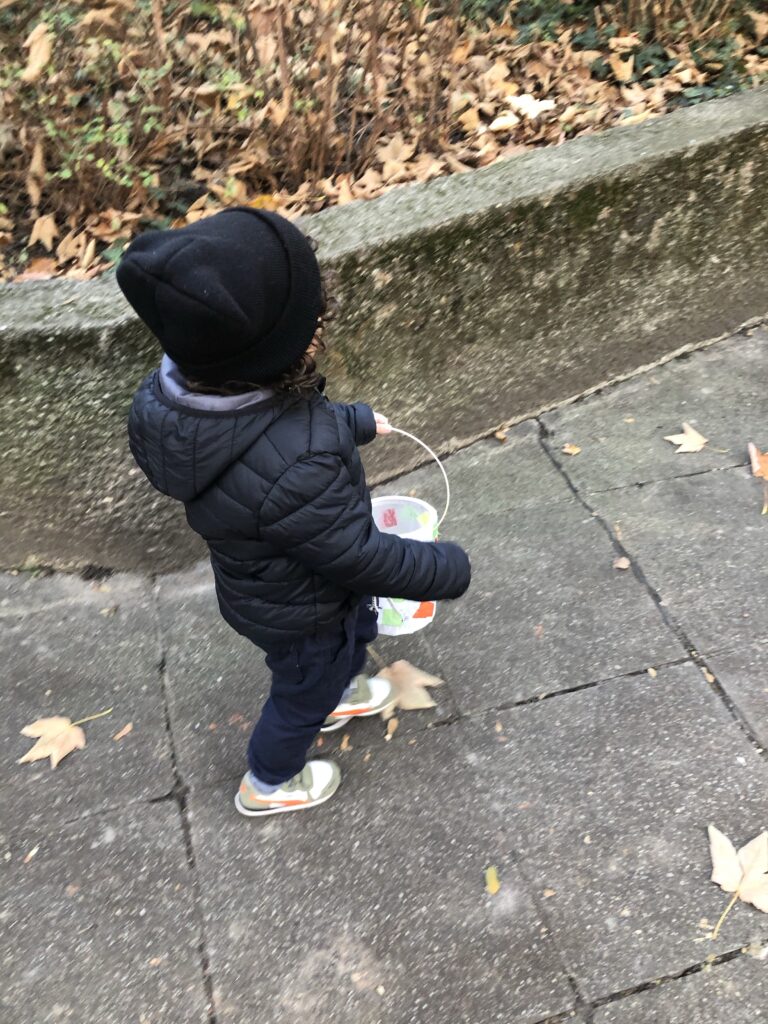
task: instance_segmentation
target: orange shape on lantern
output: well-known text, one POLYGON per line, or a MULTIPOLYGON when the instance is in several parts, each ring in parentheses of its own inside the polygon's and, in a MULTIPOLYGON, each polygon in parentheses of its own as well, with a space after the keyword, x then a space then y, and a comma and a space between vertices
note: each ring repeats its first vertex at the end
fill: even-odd
POLYGON ((435 617, 435 602, 421 602, 413 617, 415 619, 422 619, 435 617))

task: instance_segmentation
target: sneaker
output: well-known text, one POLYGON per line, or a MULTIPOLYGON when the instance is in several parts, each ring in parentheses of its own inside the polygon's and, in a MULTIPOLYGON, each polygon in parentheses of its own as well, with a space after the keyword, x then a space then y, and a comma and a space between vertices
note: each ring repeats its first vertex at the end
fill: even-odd
POLYGON ((271 793, 265 794, 256 789, 250 781, 248 773, 244 776, 238 792, 235 797, 235 806, 240 813, 247 816, 264 816, 309 808, 323 803, 334 795, 341 782, 341 774, 337 764, 327 760, 310 760, 305 766, 303 770, 271 793))
POLYGON ((320 730, 325 733, 341 728, 352 718, 373 716, 386 710, 394 704, 396 699, 393 685, 385 678, 359 675, 352 681, 341 702, 329 716, 320 730))

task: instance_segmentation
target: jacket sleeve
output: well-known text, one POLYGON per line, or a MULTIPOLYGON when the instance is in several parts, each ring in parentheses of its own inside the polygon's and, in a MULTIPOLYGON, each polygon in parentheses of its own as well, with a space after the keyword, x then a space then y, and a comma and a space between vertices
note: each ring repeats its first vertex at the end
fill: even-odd
POLYGON ((376 438, 376 423, 372 408, 366 404, 362 403, 347 404, 330 402, 330 404, 336 413, 347 422, 355 442, 358 446, 368 444, 376 438))
POLYGON ((471 572, 468 556, 459 546, 448 543, 429 543, 405 539, 379 531, 351 479, 347 467, 339 456, 327 453, 309 456, 288 468, 273 486, 260 510, 259 523, 261 538, 277 547, 290 552, 291 556, 321 575, 357 593, 422 600, 450 599, 460 597, 469 587, 471 572))

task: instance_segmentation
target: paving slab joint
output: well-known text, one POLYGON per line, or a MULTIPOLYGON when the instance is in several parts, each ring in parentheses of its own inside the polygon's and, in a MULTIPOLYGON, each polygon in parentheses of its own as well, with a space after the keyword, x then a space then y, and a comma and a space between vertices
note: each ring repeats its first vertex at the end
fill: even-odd
MULTIPOLYGON (((708 958, 696 964, 692 965, 677 973, 661 976, 657 978, 595 1000, 590 1004, 594 1010, 621 1000, 689 977, 710 969, 715 969, 720 965, 748 955, 745 951, 746 946, 708 958)), ((760 940, 759 944, 763 944, 764 940, 760 940)))
POLYGON ((705 680, 712 688, 755 751, 764 761, 768 762, 768 753, 751 727, 730 698, 706 659, 697 649, 681 625, 670 612, 661 595, 651 583, 636 558, 623 545, 611 524, 588 502, 547 443, 550 432, 542 420, 537 420, 539 427, 539 443, 545 454, 577 500, 585 510, 604 530, 618 556, 627 558, 634 576, 647 592, 665 624, 685 650, 688 656, 700 670, 705 680))
POLYGON ((197 946, 207 1009, 207 1024, 218 1024, 216 1012, 210 961, 205 938, 205 930, 200 885, 189 817, 188 800, 189 788, 184 780, 179 766, 171 718, 166 667, 167 663, 158 605, 158 590, 153 576, 151 583, 151 590, 158 640, 160 647, 160 656, 157 667, 161 688, 164 716, 174 783, 173 790, 158 800, 173 799, 178 806, 186 861, 190 875, 195 910, 198 920, 200 940, 197 946))
MULTIPOLYGON (((537 1020, 532 1024, 565 1024, 569 1021, 573 1021, 579 1008, 574 1008, 574 1010, 564 1012, 537 1020)), ((591 1024, 588 1016, 585 1016, 584 1010, 580 1010, 582 1016, 578 1018, 586 1024, 591 1024)))

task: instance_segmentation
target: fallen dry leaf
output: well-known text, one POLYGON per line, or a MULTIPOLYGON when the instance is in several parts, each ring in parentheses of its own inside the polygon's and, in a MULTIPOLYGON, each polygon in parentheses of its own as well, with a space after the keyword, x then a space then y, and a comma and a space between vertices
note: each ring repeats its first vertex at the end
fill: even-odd
POLYGON ((508 438, 508 431, 504 429, 494 432, 494 437, 501 443, 505 443, 508 438))
POLYGON ((487 891, 489 895, 495 895, 500 891, 501 884, 496 866, 489 866, 485 872, 486 891, 487 891))
POLYGON ((86 744, 84 731, 67 717, 56 716, 38 720, 23 728, 21 734, 28 737, 37 738, 37 742, 19 759, 18 764, 28 763, 50 757, 51 768, 55 768, 63 758, 76 749, 83 749, 86 744))
POLYGON ((616 558, 613 563, 613 567, 618 570, 628 570, 631 566, 631 562, 629 558, 625 556, 621 556, 616 558))
MULTIPOLYGON (((437 706, 426 688, 443 685, 444 680, 423 672, 404 660, 398 660, 389 666, 380 670, 377 674, 391 683, 395 691, 396 697, 395 707, 405 710, 417 710, 431 708, 437 706)), ((391 708, 388 715, 385 711, 383 717, 388 718, 393 713, 391 708)))
POLYGON ((764 502, 762 512, 763 515, 768 514, 768 454, 761 451, 754 443, 750 442, 748 448, 752 472, 755 477, 764 480, 764 502))
POLYGON ((35 856, 39 852, 39 844, 34 847, 27 853, 23 859, 23 863, 26 864, 30 862, 35 856))
POLYGON ((768 480, 768 454, 761 451, 754 443, 750 442, 748 448, 752 472, 755 477, 768 480))
POLYGON ((54 241, 59 235, 54 215, 50 214, 41 216, 36 219, 27 243, 30 246, 39 241, 49 253, 52 251, 54 241))
POLYGON ((343 752, 350 749, 350 735, 347 733, 345 733, 339 746, 339 750, 343 752))
POLYGON ((115 741, 119 741, 132 732, 133 728, 133 722, 128 722, 124 727, 115 734, 112 738, 115 741))
POLYGON ((682 424, 683 433, 674 435, 665 436, 664 439, 677 446, 676 454, 685 453, 696 453, 702 450, 709 440, 702 435, 687 423, 682 424))
POLYGON ((657 678, 658 674, 657 670, 653 667, 649 667, 647 670, 647 674, 653 679, 657 678))
POLYGON ((711 881, 718 885, 727 893, 733 893, 733 897, 721 916, 710 937, 716 938, 727 915, 738 900, 749 903, 762 912, 768 913, 768 831, 763 831, 737 851, 729 839, 712 824, 708 830, 712 863, 711 881))
POLYGON ((39 719, 22 728, 21 734, 38 740, 19 760, 18 764, 29 763, 50 757, 51 767, 55 768, 65 756, 77 749, 83 749, 87 743, 81 725, 112 713, 113 708, 106 710, 74 722, 63 716, 55 716, 39 719))
POLYGON ((543 896, 546 898, 550 898, 556 895, 556 891, 550 888, 543 889, 543 896))
POLYGON ((57 269, 56 259, 47 257, 40 257, 30 261, 25 271, 13 278, 14 281, 26 281, 50 279, 55 276, 57 269))
POLYGON ((613 54, 608 58, 608 62, 615 77, 619 82, 627 82, 632 78, 633 72, 634 58, 632 54, 626 60, 617 54, 613 54))
POLYGON ((556 105, 554 101, 550 99, 544 99, 540 100, 529 94, 521 94, 514 96, 510 96, 507 101, 509 106, 518 114, 530 119, 537 118, 540 114, 554 109, 556 105))
POLYGON ((54 36, 49 30, 49 26, 44 22, 40 22, 33 30, 23 44, 29 51, 27 64, 20 77, 23 82, 30 83, 38 79, 52 55, 54 36))
POLYGON ((748 17, 752 20, 754 27, 753 31, 757 42, 761 43, 768 33, 768 13, 765 13, 753 10, 746 11, 748 17))
POLYGON ((572 443, 565 443, 561 449, 564 454, 571 456, 575 456, 581 453, 582 450, 580 446, 572 443))
POLYGON ((489 130, 493 132, 510 132, 516 125, 520 123, 520 118, 510 111, 495 118, 489 125, 489 130))
POLYGON ((399 720, 395 717, 391 717, 387 722, 386 733, 385 738, 386 742, 391 740, 399 725, 399 720))

